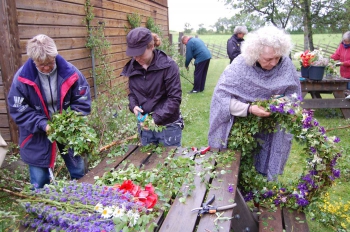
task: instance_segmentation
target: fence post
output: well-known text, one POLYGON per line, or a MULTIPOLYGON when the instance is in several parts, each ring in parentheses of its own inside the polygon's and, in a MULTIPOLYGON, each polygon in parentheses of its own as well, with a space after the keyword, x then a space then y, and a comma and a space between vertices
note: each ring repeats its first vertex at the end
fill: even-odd
POLYGON ((169 34, 169 45, 172 46, 173 44, 173 36, 170 32, 169 34))
POLYGON ((179 44, 179 54, 183 56, 184 56, 184 47, 185 47, 183 43, 182 45, 182 36, 185 34, 183 32, 179 32, 179 36, 178 40, 179 44))

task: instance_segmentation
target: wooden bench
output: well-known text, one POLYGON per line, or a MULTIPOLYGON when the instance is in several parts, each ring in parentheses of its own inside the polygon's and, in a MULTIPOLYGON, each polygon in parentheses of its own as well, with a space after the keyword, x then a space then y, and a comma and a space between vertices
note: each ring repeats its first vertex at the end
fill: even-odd
POLYGON ((265 208, 260 208, 259 210, 261 214, 259 217, 259 232, 274 231, 279 232, 277 231, 296 232, 309 232, 308 225, 306 221, 306 217, 304 213, 293 210, 282 208, 282 209, 278 207, 275 212, 270 211, 265 208))
POLYGON ((307 79, 307 77, 305 81, 301 81, 301 85, 302 95, 303 99, 309 92, 311 95, 312 99, 304 99, 301 107, 308 109, 331 108, 339 108, 343 114, 344 118, 350 118, 350 100, 345 98, 344 90, 347 90, 347 83, 350 82, 350 79, 347 79, 339 77, 330 79, 325 78, 321 81, 315 81, 307 79), (334 99, 322 99, 320 93, 330 93, 334 95, 334 99))

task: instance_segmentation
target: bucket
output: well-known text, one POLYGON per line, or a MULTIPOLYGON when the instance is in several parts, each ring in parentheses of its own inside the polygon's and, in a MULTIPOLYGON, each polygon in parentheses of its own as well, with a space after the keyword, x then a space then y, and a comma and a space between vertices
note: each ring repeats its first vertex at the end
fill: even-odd
POLYGON ((319 81, 323 79, 324 74, 325 70, 325 66, 310 66, 309 71, 309 78, 310 80, 314 80, 319 81))
POLYGON ((309 77, 309 67, 311 66, 303 67, 305 66, 301 66, 301 76, 307 78, 309 77))

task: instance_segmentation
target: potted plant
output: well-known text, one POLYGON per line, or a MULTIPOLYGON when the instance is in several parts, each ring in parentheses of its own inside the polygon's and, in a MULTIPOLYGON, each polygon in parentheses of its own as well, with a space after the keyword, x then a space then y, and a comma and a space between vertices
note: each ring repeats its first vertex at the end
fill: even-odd
POLYGON ((324 53, 323 53, 322 49, 314 49, 316 50, 309 52, 311 51, 307 50, 304 52, 300 52, 295 54, 295 56, 299 61, 301 65, 301 72, 303 77, 307 77, 312 80, 322 80, 323 78, 324 73, 325 69, 329 62, 329 59, 325 57, 324 53))

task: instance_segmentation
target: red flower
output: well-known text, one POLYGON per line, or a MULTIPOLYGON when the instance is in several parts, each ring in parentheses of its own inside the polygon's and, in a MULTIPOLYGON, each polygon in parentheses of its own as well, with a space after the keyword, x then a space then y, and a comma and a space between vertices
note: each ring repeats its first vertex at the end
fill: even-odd
POLYGON ((139 201, 147 208, 153 208, 156 203, 158 199, 158 197, 156 193, 154 192, 154 188, 151 183, 150 183, 145 186, 145 190, 140 192, 140 193, 138 196, 139 201))
POLYGON ((141 205, 147 208, 153 208, 156 203, 158 199, 158 197, 152 184, 150 183, 146 185, 144 190, 142 190, 140 186, 136 185, 130 180, 125 180, 121 186, 117 184, 113 186, 113 189, 118 189, 123 193, 129 192, 131 194, 136 198, 134 199, 138 201, 142 204, 141 205))
POLYGON ((130 180, 125 180, 121 186, 119 188, 120 191, 124 193, 127 192, 133 193, 132 192, 132 191, 134 187, 134 185, 132 181, 130 180))

